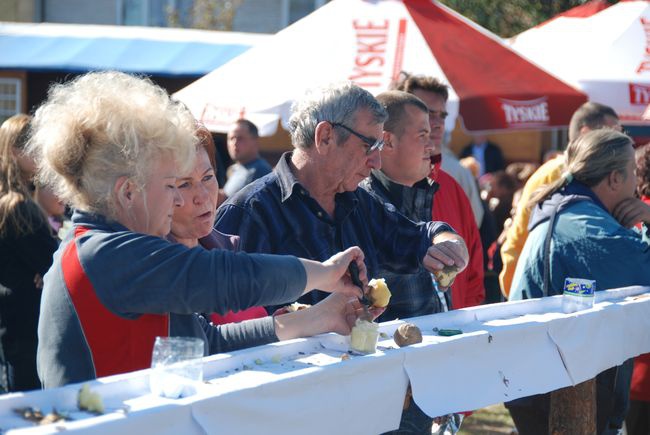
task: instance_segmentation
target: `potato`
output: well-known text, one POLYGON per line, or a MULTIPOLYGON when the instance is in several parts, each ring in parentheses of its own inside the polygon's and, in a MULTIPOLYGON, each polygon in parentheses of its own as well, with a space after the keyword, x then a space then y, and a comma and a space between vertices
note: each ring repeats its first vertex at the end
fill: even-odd
POLYGON ((394 340, 396 344, 400 347, 402 347, 414 344, 421 343, 423 339, 422 337, 421 330, 415 324, 409 323, 404 323, 398 327, 394 334, 394 340))
POLYGON ((88 384, 84 384, 80 390, 78 396, 78 405, 79 409, 100 414, 104 413, 104 407, 101 396, 97 393, 90 390, 88 384))
POLYGON ((381 278, 376 279, 371 279, 368 284, 370 289, 367 296, 373 307, 382 308, 386 307, 389 302, 391 297, 391 293, 386 284, 385 279, 381 278))
POLYGON ((442 270, 436 271, 435 270, 434 275, 438 283, 442 288, 447 288, 451 286, 456 276, 459 272, 458 266, 444 266, 442 270))
POLYGON ((354 327, 352 328, 350 338, 350 347, 355 351, 366 354, 370 354, 376 352, 376 347, 379 334, 378 329, 378 324, 373 322, 357 319, 354 327))
POLYGON ((299 302, 295 302, 292 304, 288 305, 284 307, 288 313, 299 311, 310 307, 312 305, 297 303, 299 302))

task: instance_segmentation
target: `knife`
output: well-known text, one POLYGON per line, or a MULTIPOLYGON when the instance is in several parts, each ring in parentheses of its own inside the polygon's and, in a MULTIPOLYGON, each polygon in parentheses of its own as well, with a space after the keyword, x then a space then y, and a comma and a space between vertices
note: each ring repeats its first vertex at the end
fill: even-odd
POLYGON ((362 297, 359 299, 363 307, 365 320, 372 321, 373 315, 369 312, 368 307, 372 304, 367 298, 364 290, 364 286, 359 277, 359 271, 358 266, 355 261, 351 261, 349 265, 348 270, 351 276, 352 281, 354 285, 358 286, 362 291, 362 297))

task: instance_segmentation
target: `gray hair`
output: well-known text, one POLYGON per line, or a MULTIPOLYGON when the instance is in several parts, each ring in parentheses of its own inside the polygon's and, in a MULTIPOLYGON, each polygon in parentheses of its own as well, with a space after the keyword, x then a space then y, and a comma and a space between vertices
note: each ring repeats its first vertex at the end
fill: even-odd
POLYGON ((47 101, 36 111, 32 125, 32 133, 28 147, 39 163, 39 177, 41 182, 51 186, 58 196, 73 207, 114 217, 115 207, 113 189, 118 177, 130 176, 143 187, 154 164, 162 153, 173 159, 181 173, 191 168, 195 156, 196 128, 195 121, 187 108, 169 98, 168 93, 148 80, 118 72, 93 72, 81 76, 68 83, 55 85, 50 88, 47 101))
POLYGON ((565 175, 533 195, 529 207, 542 202, 564 186, 572 178, 590 187, 595 186, 612 172, 618 172, 626 176, 633 176, 633 174, 627 174, 626 169, 630 159, 629 151, 633 146, 633 141, 629 136, 610 129, 599 129, 585 133, 568 145, 566 154, 567 162, 565 175))
MULTIPOLYGON (((310 148, 315 142, 315 133, 318 123, 325 121, 342 124, 351 127, 355 124, 358 111, 362 109, 368 110, 377 124, 382 123, 387 119, 388 114, 381 104, 366 90, 350 82, 345 82, 312 89, 307 92, 304 98, 295 102, 292 106, 292 113, 289 123, 289 127, 293 146, 297 148, 306 149, 310 148)), ((350 133, 342 129, 336 129, 337 137, 340 143, 346 141, 350 133)))

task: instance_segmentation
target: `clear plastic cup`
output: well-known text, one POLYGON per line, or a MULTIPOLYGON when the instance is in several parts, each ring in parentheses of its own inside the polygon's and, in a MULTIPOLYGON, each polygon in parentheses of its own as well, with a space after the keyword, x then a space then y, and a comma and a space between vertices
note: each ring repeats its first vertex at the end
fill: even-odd
POLYGON ((149 381, 151 393, 168 398, 177 398, 190 396, 196 392, 198 385, 203 381, 203 369, 202 358, 204 354, 204 342, 201 338, 183 337, 156 337, 153 349, 150 377, 149 381))
POLYGON ((584 279, 572 278, 565 278, 563 293, 562 308, 564 313, 572 313, 578 311, 589 309, 593 307, 596 288, 596 281, 584 279))

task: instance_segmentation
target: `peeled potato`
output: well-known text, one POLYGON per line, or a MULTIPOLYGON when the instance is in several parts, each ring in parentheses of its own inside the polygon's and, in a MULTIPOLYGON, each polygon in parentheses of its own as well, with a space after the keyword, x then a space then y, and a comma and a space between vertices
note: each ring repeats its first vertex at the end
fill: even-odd
POLYGON ((292 304, 288 305, 284 307, 288 313, 299 311, 310 307, 312 305, 297 303, 299 302, 295 302, 292 304))
POLYGON ((439 285, 444 288, 450 287, 459 271, 457 266, 444 266, 443 270, 435 271, 434 274, 439 285))
POLYGON ((354 327, 352 328, 350 338, 350 346, 352 349, 362 353, 368 354, 376 352, 376 347, 379 334, 378 329, 378 324, 370 321, 366 321, 361 319, 357 319, 354 327))
POLYGON ((90 390, 88 384, 84 384, 80 390, 78 396, 78 406, 80 409, 101 414, 104 413, 104 407, 101 396, 97 393, 90 390))
POLYGON ((370 288, 369 292, 367 296, 373 307, 383 308, 387 306, 389 302, 391 297, 391 293, 386 284, 385 279, 381 278, 376 279, 371 279, 368 284, 370 288))
POLYGON ((398 327, 394 334, 394 340, 396 344, 400 347, 402 347, 414 344, 421 343, 423 339, 422 338, 421 330, 414 324, 410 323, 404 323, 398 327))

